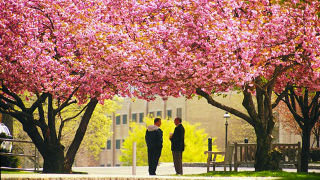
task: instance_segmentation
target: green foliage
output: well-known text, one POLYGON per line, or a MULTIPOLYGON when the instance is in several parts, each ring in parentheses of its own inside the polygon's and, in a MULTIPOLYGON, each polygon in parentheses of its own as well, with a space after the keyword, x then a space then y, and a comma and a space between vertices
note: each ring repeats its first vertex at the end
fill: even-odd
POLYGON ((315 162, 320 161, 320 149, 311 149, 310 152, 310 158, 312 162, 315 162))
POLYGON ((23 171, 17 170, 1 170, 1 174, 39 174, 36 172, 23 171))
MULTIPOLYGON (((18 157, 14 156, 8 156, 0 155, 0 158, 1 166, 5 167, 9 167, 16 168, 20 165, 20 161, 19 161, 18 157)), ((5 149, 0 149, 0 152, 7 153, 9 153, 9 151, 5 149)))
MULTIPOLYGON (((0 138, 7 138, 7 135, 3 132, 1 133, 0 134, 0 138)), ((4 141, 0 141, 0 145, 2 142, 4 141)))
POLYGON ((271 167, 268 169, 272 170, 277 171, 281 170, 280 166, 280 162, 282 158, 283 160, 283 153, 278 149, 275 149, 271 150, 268 154, 269 166, 271 167))
MULTIPOLYGON (((95 158, 98 159, 101 151, 101 148, 105 148, 106 142, 108 138, 112 135, 111 129, 111 124, 112 120, 106 114, 110 114, 120 108, 116 101, 109 100, 105 100, 104 105, 98 104, 95 109, 91 118, 84 138, 80 146, 80 150, 88 152, 95 158)), ((62 139, 63 144, 70 144, 73 139, 75 133, 77 129, 81 119, 77 118, 67 122, 63 130, 63 134, 62 139)), ((72 105, 66 109, 63 113, 64 117, 63 118, 71 117, 79 111, 83 106, 76 105, 72 105)))
MULTIPOLYGON (((120 161, 125 165, 132 165, 132 147, 133 141, 137 143, 137 166, 147 165, 147 147, 145 141, 146 126, 153 124, 153 118, 145 118, 144 120, 147 125, 143 124, 132 123, 130 126, 129 136, 125 140, 121 149, 122 154, 120 157, 120 161)), ((183 120, 183 125, 185 129, 185 150, 183 153, 183 162, 206 162, 206 156, 203 152, 207 150, 207 135, 204 130, 199 128, 200 124, 193 125, 183 120)), ((172 162, 171 143, 169 139, 169 135, 174 131, 175 126, 172 119, 167 120, 162 118, 162 123, 161 128, 163 132, 163 146, 162 153, 160 158, 160 162, 172 162)), ((217 147, 213 145, 213 151, 217 151, 217 147)), ((217 160, 223 160, 223 156, 219 156, 217 160)))
MULTIPOLYGON (((0 158, 1 166, 5 167, 9 167, 16 168, 20 165, 20 161, 19 161, 18 157, 14 156, 8 156, 0 155, 0 158)), ((10 137, 5 134, 6 133, 1 133, 0 136, 0 138, 8 138, 10 137)), ((9 153, 9 151, 5 149, 2 149, 1 147, 0 152, 7 153, 9 153)), ((0 141, 0 145, 2 142, 3 141, 0 141)))

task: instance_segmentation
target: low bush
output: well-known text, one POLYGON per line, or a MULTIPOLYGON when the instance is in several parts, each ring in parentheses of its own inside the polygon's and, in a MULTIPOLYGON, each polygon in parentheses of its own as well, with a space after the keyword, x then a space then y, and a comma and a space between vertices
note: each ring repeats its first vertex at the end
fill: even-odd
MULTIPOLYGON (((19 159, 17 158, 19 157, 13 156, 8 156, 0 155, 1 167, 10 167, 15 168, 19 167, 20 163, 19 159)), ((0 138, 12 138, 8 136, 5 133, 1 133, 0 136, 0 138)), ((9 153, 9 150, 1 148, 0 151, 1 152, 5 153, 9 153)), ((0 141, 0 145, 2 142, 3 141, 0 141)))
POLYGON ((280 162, 283 157, 283 153, 278 149, 275 149, 271 150, 268 154, 268 158, 269 162, 270 170, 276 171, 283 170, 280 167, 280 162))
MULTIPOLYGON (((14 156, 8 156, 0 155, 1 166, 4 167, 10 167, 15 168, 19 167, 20 163, 18 157, 14 156)), ((1 149, 0 152, 8 153, 10 151, 3 149, 1 149)))
POLYGON ((310 158, 311 162, 316 162, 320 161, 320 149, 319 148, 317 149, 311 149, 310 152, 310 158))

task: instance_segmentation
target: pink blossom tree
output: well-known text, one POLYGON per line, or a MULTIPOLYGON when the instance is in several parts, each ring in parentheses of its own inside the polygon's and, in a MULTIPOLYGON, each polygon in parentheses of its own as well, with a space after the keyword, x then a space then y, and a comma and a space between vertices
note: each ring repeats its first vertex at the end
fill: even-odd
POLYGON ((132 49, 128 50, 130 67, 134 67, 137 79, 133 84, 139 93, 146 93, 150 91, 161 96, 177 96, 184 95, 191 97, 196 94, 206 98, 209 104, 229 112, 245 120, 254 127, 257 138, 257 146, 255 167, 257 171, 268 169, 268 152, 270 151, 272 138, 271 133, 275 124, 273 113, 273 109, 284 95, 283 90, 290 81, 290 76, 294 77, 296 72, 307 70, 315 73, 305 75, 299 82, 303 85, 314 83, 313 89, 319 92, 320 38, 319 33, 320 21, 316 11, 320 2, 306 1, 279 1, 231 0, 195 1, 191 0, 177 1, 167 1, 155 0, 141 3, 134 1, 123 1, 121 11, 114 8, 114 12, 122 19, 122 23, 130 37, 132 42, 136 44, 138 49, 132 49), (211 94, 228 92, 234 90, 243 93, 244 97, 242 104, 247 111, 243 112, 215 101, 211 94), (272 101, 273 92, 281 93, 279 99, 272 101))
POLYGON ((76 0, 56 1, 46 0, 40 1, 34 0, 7 0, 0 3, 0 112, 12 116, 22 124, 24 129, 30 137, 44 159, 43 172, 48 173, 70 173, 73 162, 77 151, 86 131, 89 121, 97 103, 111 98, 115 95, 125 96, 130 95, 130 87, 128 81, 133 78, 128 72, 123 72, 125 64, 123 59, 121 47, 125 45, 121 44, 127 37, 110 18, 107 1, 80 1, 76 0), (60 136, 64 123, 78 116, 82 117, 71 145, 62 145, 60 136), (83 109, 78 112, 76 116, 67 118, 60 121, 60 115, 66 107, 74 103, 86 104, 83 109), (35 96, 38 98, 28 107, 23 99, 32 99, 28 96, 35 96))

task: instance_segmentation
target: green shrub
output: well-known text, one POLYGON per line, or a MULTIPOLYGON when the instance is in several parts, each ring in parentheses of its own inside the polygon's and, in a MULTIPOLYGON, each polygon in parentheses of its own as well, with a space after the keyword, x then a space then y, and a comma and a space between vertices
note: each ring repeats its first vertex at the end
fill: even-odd
MULTIPOLYGON (((3 167, 9 167, 16 168, 20 165, 20 161, 19 161, 18 157, 14 156, 8 156, 0 155, 0 160, 2 168, 3 167)), ((0 133, 0 138, 10 138, 4 133, 0 133)), ((0 151, 0 152, 9 153, 9 151, 5 149, 1 148, 0 151)), ((3 141, 0 141, 0 145, 2 142, 3 141)))
MULTIPOLYGON (((10 167, 15 168, 19 167, 20 163, 19 159, 17 158, 19 157, 13 156, 8 156, 0 155, 1 166, 4 167, 10 167)), ((9 151, 5 149, 1 149, 0 152, 8 153, 9 151)))
MULTIPOLYGON (((0 138, 7 138, 8 136, 3 132, 1 133, 0 134, 0 138)), ((0 140, 0 144, 4 141, 0 140)))
POLYGON ((311 149, 310 152, 310 158, 312 162, 315 162, 320 161, 320 149, 311 149))
POLYGON ((269 162, 270 170, 276 171, 283 170, 280 167, 280 162, 282 158, 283 160, 283 154, 280 150, 276 148, 276 149, 271 150, 268 154, 268 158, 269 162))

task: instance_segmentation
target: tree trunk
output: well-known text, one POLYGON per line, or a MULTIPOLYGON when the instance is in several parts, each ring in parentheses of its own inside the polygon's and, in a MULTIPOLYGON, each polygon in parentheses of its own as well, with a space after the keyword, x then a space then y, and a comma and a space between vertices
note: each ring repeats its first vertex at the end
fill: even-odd
POLYGON ((80 146, 86 132, 88 125, 89 121, 91 118, 98 101, 98 100, 94 98, 92 99, 91 99, 85 112, 82 118, 76 133, 74 138, 67 152, 64 163, 64 167, 65 171, 70 172, 72 172, 72 166, 77 152, 80 146))
POLYGON ((267 156, 268 158, 268 153, 271 149, 271 140, 272 142, 271 134, 267 134, 264 129, 260 128, 257 126, 256 125, 255 129, 257 140, 257 148, 255 156, 255 163, 254 168, 255 166, 255 171, 261 171, 270 170, 269 162, 267 156))
POLYGON ((300 160, 301 160, 301 172, 308 172, 308 165, 310 150, 310 138, 311 130, 307 129, 309 128, 304 128, 302 132, 302 148, 300 160))
POLYGON ((45 150, 44 154, 42 154, 43 156, 44 161, 43 168, 43 173, 69 173, 71 172, 67 172, 64 167, 64 147, 61 145, 48 145, 45 150))

